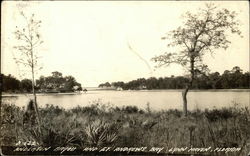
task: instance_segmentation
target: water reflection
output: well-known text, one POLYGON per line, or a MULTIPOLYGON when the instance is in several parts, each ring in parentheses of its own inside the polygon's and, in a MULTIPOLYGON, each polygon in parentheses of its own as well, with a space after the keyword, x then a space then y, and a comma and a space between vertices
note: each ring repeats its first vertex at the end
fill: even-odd
MULTIPOLYGON (((69 109, 78 106, 85 106, 89 105, 96 100, 101 99, 102 103, 109 103, 115 106, 121 106, 134 105, 140 108, 145 109, 148 102, 153 110, 172 109, 182 109, 182 102, 181 91, 164 91, 159 91, 90 91, 86 93, 78 94, 38 94, 37 98, 39 106, 42 107, 46 106, 46 104, 52 104, 56 105, 69 109)), ((232 106, 236 103, 243 107, 250 107, 250 92, 238 92, 218 91, 214 92, 202 91, 197 92, 188 92, 188 110, 199 109, 205 109, 228 107, 232 106)), ((26 95, 12 96, 7 96, 2 98, 2 102, 16 105, 22 107, 26 105, 28 101, 32 98, 32 94, 26 95)))

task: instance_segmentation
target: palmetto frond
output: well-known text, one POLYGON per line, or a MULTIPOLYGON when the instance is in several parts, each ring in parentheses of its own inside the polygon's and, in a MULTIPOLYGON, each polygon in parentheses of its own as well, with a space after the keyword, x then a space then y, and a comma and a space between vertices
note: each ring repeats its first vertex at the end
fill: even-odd
POLYGON ((118 136, 117 128, 113 128, 115 127, 111 124, 98 120, 95 121, 91 123, 85 128, 85 132, 87 136, 88 140, 88 142, 92 145, 98 146, 107 144, 111 144, 114 143, 118 136))

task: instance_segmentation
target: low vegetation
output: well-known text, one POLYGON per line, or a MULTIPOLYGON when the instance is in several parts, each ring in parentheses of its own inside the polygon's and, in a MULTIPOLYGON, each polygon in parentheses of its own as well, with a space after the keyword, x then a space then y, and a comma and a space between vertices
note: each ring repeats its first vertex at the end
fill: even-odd
POLYGON ((227 156, 245 156, 250 148, 249 146, 250 138, 250 112, 249 108, 241 108, 236 106, 229 108, 206 110, 197 110, 189 112, 188 117, 182 117, 182 112, 178 110, 151 111, 149 104, 145 111, 134 106, 114 107, 107 104, 103 104, 99 101, 94 101, 91 106, 82 107, 78 107, 68 110, 66 110, 57 106, 49 105, 43 108, 39 108, 41 119, 41 133, 38 133, 38 129, 36 119, 32 116, 34 109, 31 105, 26 108, 21 108, 14 105, 3 103, 1 115, 1 134, 0 138, 3 145, 15 145, 20 142, 34 141, 44 146, 73 146, 80 147, 93 146, 100 147, 104 146, 135 147, 162 147, 166 148, 177 147, 241 147, 240 153, 227 153, 227 156))

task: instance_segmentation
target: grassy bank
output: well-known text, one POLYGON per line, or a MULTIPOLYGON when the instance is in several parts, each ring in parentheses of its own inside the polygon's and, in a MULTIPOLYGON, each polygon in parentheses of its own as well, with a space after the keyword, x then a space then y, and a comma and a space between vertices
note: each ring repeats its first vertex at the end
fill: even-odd
POLYGON ((78 107, 68 110, 52 105, 48 105, 44 108, 40 108, 41 124, 41 134, 39 133, 33 110, 32 106, 29 106, 28 109, 20 108, 13 105, 2 104, 1 120, 1 135, 0 137, 2 145, 14 145, 19 142, 35 141, 44 146, 65 146, 70 145, 79 147, 94 146, 100 147, 105 146, 138 147, 148 146, 149 147, 164 147, 166 148, 177 147, 239 147, 243 148, 240 153, 227 153, 226 156, 245 156, 249 152, 250 134, 250 112, 249 108, 238 108, 237 106, 229 108, 208 110, 203 111, 197 110, 189 112, 189 116, 185 118, 181 116, 181 112, 177 110, 169 110, 157 112, 152 111, 149 106, 146 110, 141 110, 136 107, 129 106, 125 107, 113 107, 100 103, 100 101, 95 101, 91 106, 85 107, 78 107))

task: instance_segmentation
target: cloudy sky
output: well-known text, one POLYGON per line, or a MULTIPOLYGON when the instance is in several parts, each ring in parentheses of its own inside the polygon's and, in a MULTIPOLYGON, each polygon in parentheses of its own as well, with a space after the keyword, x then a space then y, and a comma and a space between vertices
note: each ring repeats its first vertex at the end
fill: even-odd
MULTIPOLYGON (((1 72, 5 74, 11 74, 20 79, 30 76, 27 73, 25 76, 21 68, 15 64, 13 57, 16 52, 13 48, 16 43, 13 33, 15 30, 15 26, 23 25, 24 21, 19 12, 22 10, 28 16, 34 13, 36 17, 42 21, 42 26, 40 31, 44 42, 42 46, 37 49, 42 57, 39 61, 43 66, 43 69, 38 72, 37 78, 41 75, 48 76, 51 72, 56 71, 62 72, 64 76, 71 75, 75 77, 84 87, 96 86, 104 82, 125 81, 125 82, 142 77, 147 78, 152 76, 161 77, 175 75, 182 75, 186 73, 179 65, 172 65, 167 68, 162 68, 158 69, 154 68, 155 64, 149 59, 166 51, 166 41, 160 39, 167 32, 176 28, 182 24, 182 20, 181 15, 187 11, 194 12, 205 6, 205 2, 195 1, 183 2, 185 1, 170 1, 166 2, 162 1, 135 1, 137 2, 123 1, 118 2, 112 1, 87 1, 83 2, 77 1, 71 2, 67 1, 25 2, 10 1, 2 3, 1 40, 1 72), (132 47, 133 51, 129 48, 128 44, 132 47)), ((249 6, 247 1, 227 1, 221 2, 213 1, 221 8, 226 8, 237 12, 242 25, 241 28, 243 38, 232 35, 227 36, 233 42, 227 50, 220 49, 215 51, 215 54, 206 56, 204 61, 208 65, 212 72, 218 71, 222 73, 226 69, 231 69, 237 65, 245 71, 249 71, 249 6)))

